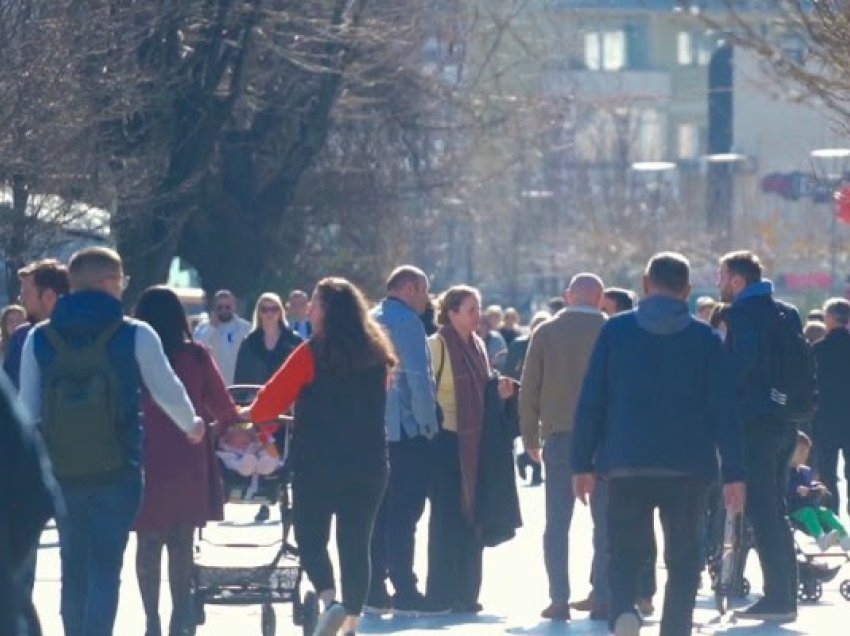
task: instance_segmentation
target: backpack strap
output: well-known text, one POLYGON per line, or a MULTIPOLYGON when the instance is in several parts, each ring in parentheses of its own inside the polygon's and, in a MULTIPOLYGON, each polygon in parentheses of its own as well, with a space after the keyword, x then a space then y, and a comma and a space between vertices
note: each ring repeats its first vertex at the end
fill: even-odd
POLYGON ((445 362, 446 352, 446 347, 445 342, 442 337, 438 335, 437 338, 439 340, 441 353, 440 357, 440 361, 436 376, 436 381, 435 385, 438 392, 440 385, 445 362))
POLYGON ((58 355, 64 356, 70 354, 71 350, 66 341, 61 336, 57 330, 48 322, 43 328, 43 332, 47 339, 58 355))
POLYGON ((114 337, 120 327, 123 325, 124 321, 123 316, 121 319, 117 320, 106 327, 98 336, 92 345, 99 349, 105 347, 110 340, 114 337))

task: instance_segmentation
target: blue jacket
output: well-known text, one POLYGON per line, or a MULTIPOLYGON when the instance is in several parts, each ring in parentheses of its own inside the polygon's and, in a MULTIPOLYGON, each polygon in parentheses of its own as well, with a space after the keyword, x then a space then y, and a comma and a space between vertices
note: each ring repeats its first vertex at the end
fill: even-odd
MULTIPOLYGON (((121 402, 124 411, 120 439, 128 468, 140 468, 142 463, 142 431, 139 418, 139 395, 142 384, 140 372, 135 354, 135 340, 136 328, 132 322, 126 320, 107 346, 120 380, 121 402)), ((59 299, 49 322, 71 346, 83 346, 93 341, 106 327, 124 318, 120 302, 106 293, 94 291, 85 291, 71 294, 59 299)), ((34 327, 33 340, 33 351, 42 376, 46 376, 55 358, 55 352, 43 331, 43 325, 34 327)))
POLYGON ((744 476, 742 431, 734 410, 734 395, 728 359, 717 336, 710 327, 692 318, 685 302, 662 296, 652 296, 640 302, 638 309, 615 316, 606 322, 596 342, 577 407, 572 450, 573 471, 577 473, 596 473, 658 471, 662 474, 682 474, 713 480, 718 474, 718 449, 722 460, 722 475, 725 482, 740 482, 744 476))
POLYGON ((773 284, 767 279, 749 285, 734 299, 727 318, 728 332, 725 344, 731 355, 739 415, 745 424, 780 416, 780 408, 770 398, 772 375, 769 358, 765 353, 765 347, 769 345, 766 339, 770 326, 776 318, 777 304, 781 304, 802 331, 798 311, 792 306, 773 299, 773 284))
POLYGON ((385 421, 389 441, 400 441, 402 429, 408 438, 424 435, 429 437, 437 433, 435 382, 431 366, 430 353, 423 324, 416 312, 401 300, 390 297, 385 299, 373 309, 372 316, 385 327, 393 343, 399 362, 393 373, 392 382, 387 398, 385 421))

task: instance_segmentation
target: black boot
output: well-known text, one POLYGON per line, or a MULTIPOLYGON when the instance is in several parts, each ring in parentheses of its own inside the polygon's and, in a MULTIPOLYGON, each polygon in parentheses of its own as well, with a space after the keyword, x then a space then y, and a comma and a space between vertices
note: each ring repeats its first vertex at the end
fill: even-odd
POLYGON ((517 456, 516 463, 517 467, 517 471, 521 479, 524 481, 527 479, 527 472, 528 468, 532 463, 526 451, 517 456))

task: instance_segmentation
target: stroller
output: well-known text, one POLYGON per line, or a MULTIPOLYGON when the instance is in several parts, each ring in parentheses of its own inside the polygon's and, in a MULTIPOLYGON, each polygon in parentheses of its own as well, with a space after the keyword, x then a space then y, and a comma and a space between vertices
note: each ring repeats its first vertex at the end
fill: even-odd
MULTIPOLYGON (((791 524, 794 535, 795 551, 797 556, 798 570, 798 601, 811 603, 819 601, 823 593, 823 584, 831 582, 835 579, 845 563, 850 562, 850 557, 846 552, 828 551, 819 551, 813 552, 807 551, 805 545, 811 542, 811 538, 807 535, 797 523, 792 520, 791 524)), ((839 590, 845 600, 850 601, 850 579, 845 579, 840 583, 839 590)))
MULTIPOLYGON (((313 635, 318 615, 318 598, 313 590, 301 595, 302 571, 297 550, 288 540, 293 521, 289 495, 289 476, 286 462, 291 434, 290 422, 284 420, 277 432, 278 444, 282 449, 283 466, 268 476, 244 477, 222 465, 225 499, 229 503, 242 503, 274 505, 281 501, 282 519, 282 534, 280 540, 267 544, 227 543, 215 543, 204 538, 200 530, 193 571, 193 605, 195 626, 205 623, 205 605, 261 605, 261 636, 274 636, 276 628, 276 617, 273 604, 289 603, 293 604, 293 624, 302 627, 304 636, 313 635), (219 548, 246 550, 278 547, 271 561, 237 566, 223 566, 207 562, 202 553, 203 543, 219 548)), ((250 404, 260 387, 252 385, 236 385, 228 388, 235 402, 242 407, 250 404)), ((253 554, 245 552, 245 562, 253 554)))

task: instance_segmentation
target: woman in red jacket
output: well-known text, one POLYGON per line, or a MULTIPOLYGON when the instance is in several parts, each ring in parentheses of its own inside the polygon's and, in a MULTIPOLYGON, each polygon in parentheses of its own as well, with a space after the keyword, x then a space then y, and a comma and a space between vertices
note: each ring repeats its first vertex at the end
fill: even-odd
MULTIPOLYGON (((147 623, 146 636, 160 636, 161 630, 158 611, 162 546, 169 550, 169 579, 173 606, 168 636, 181 636, 191 633, 188 619, 193 553, 193 535, 196 528, 204 526, 208 520, 222 520, 224 500, 219 469, 214 454, 214 437, 208 434, 200 445, 191 445, 146 392, 143 397, 144 455, 145 487, 140 511, 134 527, 137 534, 136 570, 147 623)), ((238 411, 210 354, 204 346, 193 342, 184 311, 177 296, 167 287, 151 287, 144 292, 137 303, 135 317, 150 324, 158 334, 171 364, 184 385, 197 413, 208 423, 216 421, 221 429, 238 420, 238 411)))
POLYGON ((386 485, 388 465, 386 432, 384 421, 388 370, 396 363, 391 344, 380 326, 369 316, 365 300, 359 290, 344 278, 326 278, 317 285, 309 312, 313 331, 311 339, 297 348, 259 394, 250 409, 251 421, 263 423, 272 420, 295 404, 295 423, 290 456, 293 473, 294 530, 302 565, 325 606, 314 633, 318 636, 335 636, 340 630, 347 636, 354 633, 370 582, 369 548, 374 519, 386 485), (336 517, 336 536, 340 558, 342 602, 337 603, 333 569, 327 550, 332 517, 336 517))

